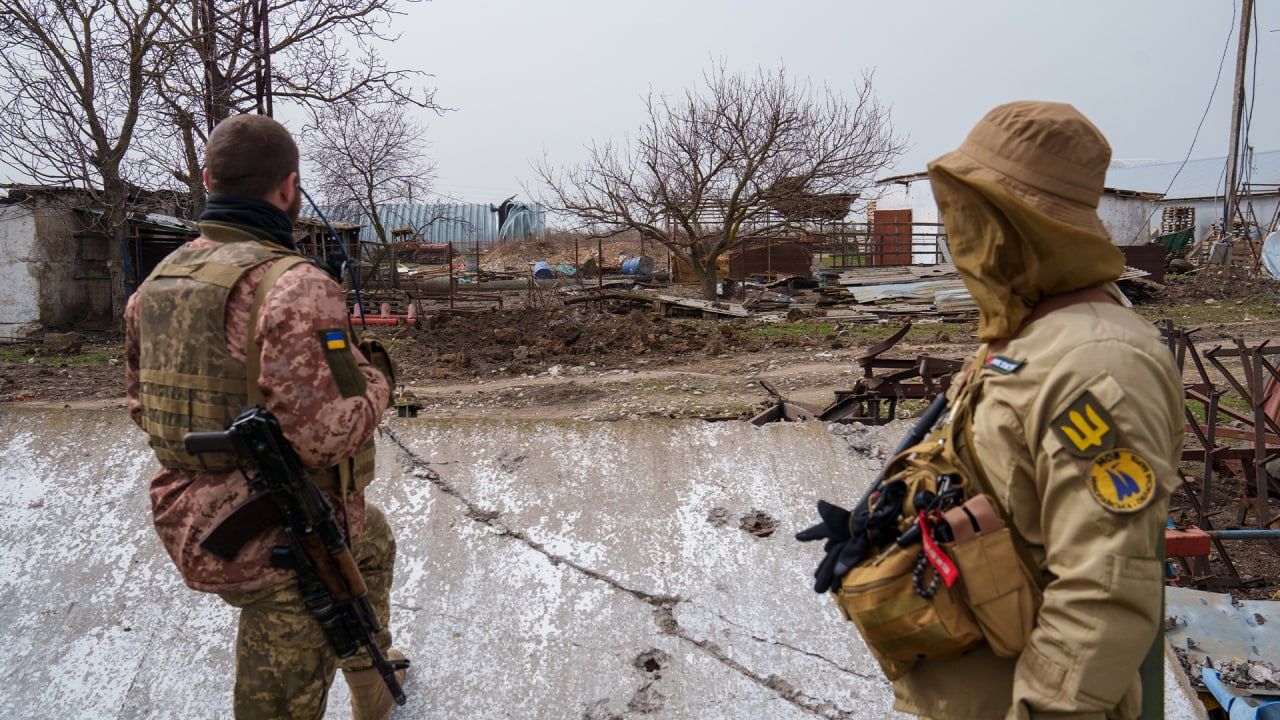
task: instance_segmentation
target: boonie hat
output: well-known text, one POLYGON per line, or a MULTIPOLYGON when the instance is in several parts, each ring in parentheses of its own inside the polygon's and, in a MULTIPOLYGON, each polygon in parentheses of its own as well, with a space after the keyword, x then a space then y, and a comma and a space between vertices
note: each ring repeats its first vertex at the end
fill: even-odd
POLYGON ((1111 148, 1099 129, 1070 104, 1039 101, 1017 101, 995 107, 973 128, 959 148, 936 159, 930 165, 946 170, 958 178, 998 183, 1013 196, 1052 218, 1098 236, 1110 238, 1096 211, 1103 192, 1106 172, 1111 159, 1111 148))

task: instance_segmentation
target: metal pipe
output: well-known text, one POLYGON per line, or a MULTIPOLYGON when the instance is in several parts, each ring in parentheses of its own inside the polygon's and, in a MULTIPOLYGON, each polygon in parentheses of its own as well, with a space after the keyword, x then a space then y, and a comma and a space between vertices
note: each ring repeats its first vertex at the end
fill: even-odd
POLYGON ((1245 530, 1208 530, 1204 532, 1212 538, 1227 540, 1280 540, 1280 530, 1268 530, 1249 529, 1245 530))

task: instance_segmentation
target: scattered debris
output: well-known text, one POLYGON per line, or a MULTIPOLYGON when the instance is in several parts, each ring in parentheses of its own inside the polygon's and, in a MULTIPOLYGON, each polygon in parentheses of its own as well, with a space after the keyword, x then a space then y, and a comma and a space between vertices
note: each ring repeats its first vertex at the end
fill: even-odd
POLYGON ((758 538, 766 538, 772 535, 777 529, 777 521, 766 513, 759 510, 755 510, 740 519, 740 529, 758 538))
POLYGON ((714 507, 708 514, 707 521, 714 526, 719 528, 724 527, 729 523, 730 515, 728 509, 721 507, 714 507))
POLYGON ((79 352, 83 346, 83 339, 80 333, 75 332, 59 333, 52 333, 46 332, 43 339, 43 349, 45 353, 66 355, 79 352))
POLYGON ((757 427, 770 423, 779 421, 794 422, 814 420, 814 415, 806 409, 790 401, 782 395, 767 381, 761 380, 760 384, 770 395, 774 403, 748 421, 757 427))
POLYGON ((920 355, 911 360, 879 357, 900 341, 912 327, 908 322, 889 338, 870 347, 856 359, 864 374, 849 391, 837 391, 835 401, 818 414, 818 419, 828 422, 848 422, 857 421, 873 424, 883 424, 896 419, 898 401, 905 399, 929 400, 947 390, 952 375, 961 369, 964 361, 920 355), (887 375, 877 375, 876 370, 892 370, 887 375))
POLYGON ((1200 591, 1187 588, 1169 587, 1166 592, 1166 636, 1196 689, 1205 690, 1200 671, 1204 667, 1212 667, 1220 673, 1222 681, 1241 690, 1270 692, 1280 692, 1280 671, 1274 649, 1280 647, 1280 626, 1251 622, 1254 616, 1269 610, 1269 601, 1241 600, 1230 595, 1200 591))

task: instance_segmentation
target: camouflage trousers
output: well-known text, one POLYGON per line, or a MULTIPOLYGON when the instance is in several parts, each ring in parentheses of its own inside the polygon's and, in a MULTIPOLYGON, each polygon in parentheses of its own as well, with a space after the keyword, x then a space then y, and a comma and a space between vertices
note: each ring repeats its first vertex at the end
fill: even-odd
MULTIPOLYGON (((234 715, 237 720, 262 719, 314 720, 322 717, 326 708, 328 692, 338 667, 347 672, 370 668, 371 662, 366 652, 340 661, 331 650, 319 625, 303 604, 295 581, 252 592, 221 594, 224 600, 240 609, 235 655, 236 675, 234 695, 234 715)), ((372 505, 368 505, 364 532, 353 546, 353 553, 367 584, 371 604, 384 629, 377 636, 378 645, 385 651, 392 645, 389 624, 390 596, 396 547, 394 538, 384 514, 372 505)))

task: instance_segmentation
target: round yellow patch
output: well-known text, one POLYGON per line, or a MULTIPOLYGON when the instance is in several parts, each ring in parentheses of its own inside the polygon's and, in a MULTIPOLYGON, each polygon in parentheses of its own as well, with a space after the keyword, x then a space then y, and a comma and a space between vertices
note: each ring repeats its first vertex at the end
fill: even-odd
POLYGON ((1131 513, 1139 511, 1148 505, 1155 496, 1156 479, 1154 471, 1148 462, 1138 454, 1128 449, 1115 449, 1100 454, 1092 460, 1088 479, 1089 489, 1094 498, 1107 510, 1117 513, 1131 513))

